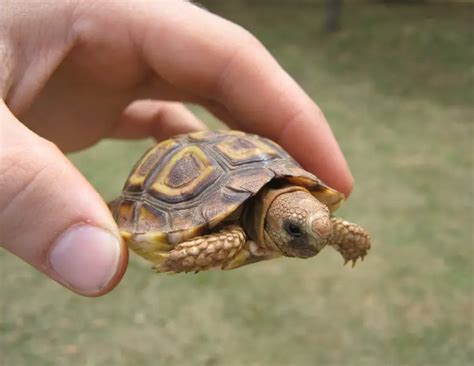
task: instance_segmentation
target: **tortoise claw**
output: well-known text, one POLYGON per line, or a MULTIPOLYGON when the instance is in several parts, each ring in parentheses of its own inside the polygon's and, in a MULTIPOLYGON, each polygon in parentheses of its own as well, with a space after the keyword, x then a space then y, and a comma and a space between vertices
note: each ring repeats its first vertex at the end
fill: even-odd
POLYGON ((354 268, 357 262, 358 257, 354 259, 344 259, 344 266, 346 266, 350 261, 351 263, 351 268, 354 268))

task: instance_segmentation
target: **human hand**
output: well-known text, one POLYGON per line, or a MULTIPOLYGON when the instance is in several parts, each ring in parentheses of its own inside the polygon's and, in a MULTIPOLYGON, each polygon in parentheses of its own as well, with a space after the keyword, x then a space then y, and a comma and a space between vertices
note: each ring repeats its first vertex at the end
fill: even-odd
POLYGON ((343 156, 321 111, 253 36, 238 26, 186 2, 108 1, 38 2, 5 0, 0 6, 0 153, 0 245, 75 292, 89 296, 98 296, 110 291, 122 277, 127 264, 128 255, 109 210, 99 195, 63 154, 90 146, 103 138, 141 138, 149 136, 161 140, 175 134, 205 128, 204 124, 181 105, 170 101, 197 103, 204 106, 231 127, 267 136, 279 143, 306 168, 315 173, 327 183, 347 195, 352 190, 352 179, 343 156))

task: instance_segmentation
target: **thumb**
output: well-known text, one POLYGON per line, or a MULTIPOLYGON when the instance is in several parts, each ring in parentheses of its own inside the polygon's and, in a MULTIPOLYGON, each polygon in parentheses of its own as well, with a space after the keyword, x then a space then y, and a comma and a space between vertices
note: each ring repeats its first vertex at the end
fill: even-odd
POLYGON ((55 145, 37 135, 26 127, 15 118, 4 103, 0 99, 0 245, 61 284, 80 294, 88 296, 98 296, 110 291, 119 281, 124 274, 128 258, 128 253, 120 237, 113 219, 107 207, 99 195, 55 145))

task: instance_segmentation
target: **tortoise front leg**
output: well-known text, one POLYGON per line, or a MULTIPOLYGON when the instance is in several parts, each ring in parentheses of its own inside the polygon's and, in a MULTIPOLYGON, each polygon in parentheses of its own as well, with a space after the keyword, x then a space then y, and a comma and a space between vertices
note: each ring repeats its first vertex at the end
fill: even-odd
POLYGON ((351 260, 353 267, 359 258, 363 260, 371 246, 371 239, 369 233, 363 228, 358 225, 336 217, 332 217, 331 220, 333 224, 333 233, 331 241, 329 244, 339 251, 344 258, 345 264, 351 260))
POLYGON ((229 270, 241 267, 249 264, 271 259, 281 257, 280 253, 263 248, 257 245, 257 243, 252 240, 247 240, 245 244, 239 252, 229 261, 223 265, 222 270, 229 270))
POLYGON ((242 227, 235 225, 230 225, 217 232, 208 235, 196 237, 179 244, 168 253, 164 254, 165 258, 161 263, 153 267, 158 272, 162 273, 167 272, 171 273, 192 272, 204 271, 212 268, 219 267, 223 268, 240 251, 246 242, 246 234, 242 227))

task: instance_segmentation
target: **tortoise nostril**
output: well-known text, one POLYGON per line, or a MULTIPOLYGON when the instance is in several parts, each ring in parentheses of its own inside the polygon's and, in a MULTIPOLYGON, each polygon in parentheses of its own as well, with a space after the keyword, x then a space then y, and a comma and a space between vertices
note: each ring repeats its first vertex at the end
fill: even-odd
POLYGON ((330 219, 326 217, 317 217, 312 221, 311 226, 312 231, 316 234, 321 237, 325 237, 331 234, 332 234, 332 223, 330 219))

